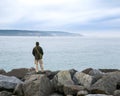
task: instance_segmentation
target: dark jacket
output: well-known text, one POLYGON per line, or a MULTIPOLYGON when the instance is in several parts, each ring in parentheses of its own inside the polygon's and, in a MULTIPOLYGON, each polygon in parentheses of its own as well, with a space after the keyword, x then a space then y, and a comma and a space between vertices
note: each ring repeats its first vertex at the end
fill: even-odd
POLYGON ((42 47, 38 46, 35 46, 33 49, 32 53, 36 60, 42 59, 43 54, 43 50, 42 47), (39 54, 38 52, 39 50, 39 54), (37 48, 37 49, 36 50, 36 48, 37 48), (41 56, 40 57, 40 55, 41 55, 41 56))

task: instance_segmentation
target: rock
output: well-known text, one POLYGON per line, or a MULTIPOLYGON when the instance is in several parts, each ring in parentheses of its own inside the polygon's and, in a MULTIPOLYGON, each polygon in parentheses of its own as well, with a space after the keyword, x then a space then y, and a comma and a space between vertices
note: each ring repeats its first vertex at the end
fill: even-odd
POLYGON ((46 71, 45 72, 46 75, 50 80, 54 78, 54 76, 60 71, 53 71, 53 72, 48 70, 46 71))
POLYGON ((24 96, 23 89, 23 84, 17 84, 17 85, 13 93, 19 96, 24 96))
POLYGON ((92 83, 95 83, 98 79, 103 78, 101 77, 105 74, 99 70, 95 69, 92 69, 91 72, 90 70, 88 74, 94 77, 94 82, 92 83))
POLYGON ((6 72, 4 69, 0 69, 0 74, 5 74, 6 72))
POLYGON ((13 88, 15 88, 17 84, 24 83, 22 81, 13 76, 12 77, 1 75, 0 76, 0 90, 6 90, 4 89, 8 90, 12 90, 11 91, 15 89, 13 88))
POLYGON ((66 84, 71 85, 75 84, 74 83, 71 78, 70 72, 68 71, 61 71, 56 75, 55 76, 52 80, 52 83, 54 87, 54 90, 58 91, 62 93, 63 93, 63 86, 66 84))
POLYGON ((64 95, 56 93, 54 93, 49 96, 64 96, 64 95))
POLYGON ((6 73, 5 75, 10 76, 14 76, 22 80, 23 80, 24 76, 32 69, 23 68, 19 68, 21 69, 14 69, 11 71, 6 73))
POLYGON ((82 71, 82 72, 86 74, 89 74, 90 71, 94 69, 91 68, 88 68, 82 71))
POLYGON ((113 94, 116 89, 117 82, 119 82, 120 80, 120 72, 113 72, 111 73, 110 73, 106 75, 105 75, 94 84, 93 84, 91 88, 91 92, 94 93, 99 94, 98 92, 101 91, 101 92, 105 92, 105 94, 113 94), (96 93, 96 90, 100 90, 99 91, 96 93))
POLYGON ((79 91, 77 94, 77 96, 84 96, 88 94, 89 93, 85 90, 81 90, 83 91, 79 91))
MULTIPOLYGON (((49 79, 44 75, 40 75, 39 78, 35 79, 33 79, 33 76, 26 81, 23 85, 23 90, 24 96, 49 96, 53 91, 53 87, 49 79)), ((38 76, 37 74, 36 78, 38 76)))
POLYGON ((120 71, 120 70, 116 69, 98 69, 101 71, 105 73, 112 72, 120 71))
POLYGON ((120 96, 120 90, 115 90, 114 92, 114 96, 120 96))
POLYGON ((71 75, 71 78, 73 78, 74 74, 78 71, 74 69, 70 69, 69 71, 71 75))
POLYGON ((114 95, 110 95, 100 94, 89 94, 85 96, 112 96, 114 95))
POLYGON ((117 81, 116 89, 120 89, 120 80, 118 83, 117 81))
POLYGON ((93 76, 91 76, 82 72, 78 72, 74 75, 75 77, 78 81, 78 83, 88 89, 89 89, 92 84, 95 80, 94 80, 93 76))
POLYGON ((0 96, 12 96, 12 93, 11 92, 3 91, 1 93, 0 91, 0 96))
POLYGON ((68 96, 74 96, 72 95, 65 95, 68 96))
POLYGON ((78 91, 86 89, 82 86, 76 85, 64 85, 63 91, 64 89, 64 94, 66 95, 70 94, 68 95, 76 95, 78 91))
POLYGON ((41 78, 39 77, 44 75, 36 74, 32 74, 34 75, 29 75, 25 76, 25 82, 29 82, 34 81, 39 79, 41 78))

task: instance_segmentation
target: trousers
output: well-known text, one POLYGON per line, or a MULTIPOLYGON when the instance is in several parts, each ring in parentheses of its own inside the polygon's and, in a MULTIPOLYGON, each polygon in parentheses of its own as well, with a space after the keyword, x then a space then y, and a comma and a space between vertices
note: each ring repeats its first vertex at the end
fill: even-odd
POLYGON ((42 59, 36 60, 35 58, 35 62, 36 68, 35 69, 37 73, 39 70, 38 64, 40 64, 41 71, 44 72, 43 61, 42 59))

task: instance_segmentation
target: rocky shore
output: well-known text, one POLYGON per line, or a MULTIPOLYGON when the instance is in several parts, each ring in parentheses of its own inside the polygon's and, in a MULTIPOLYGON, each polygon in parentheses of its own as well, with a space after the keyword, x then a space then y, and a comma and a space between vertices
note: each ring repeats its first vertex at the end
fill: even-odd
POLYGON ((8 72, 4 72, 6 71, 2 69, 0 69, 0 96, 120 96, 120 70, 114 69, 97 69, 89 68, 82 71, 78 71, 74 69, 66 70, 53 71, 47 70, 44 73, 40 72, 36 74, 34 68, 26 69, 28 68, 21 68, 19 69, 14 69, 8 72))

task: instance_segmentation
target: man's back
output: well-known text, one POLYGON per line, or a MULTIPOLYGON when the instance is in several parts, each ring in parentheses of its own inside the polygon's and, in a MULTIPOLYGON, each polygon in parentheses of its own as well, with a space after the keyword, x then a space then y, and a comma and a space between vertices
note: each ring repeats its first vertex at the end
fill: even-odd
POLYGON ((44 56, 43 55, 43 49, 39 46, 35 46, 33 49, 32 53, 35 57, 36 60, 42 59, 42 57, 40 55, 44 56))

